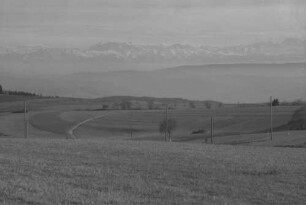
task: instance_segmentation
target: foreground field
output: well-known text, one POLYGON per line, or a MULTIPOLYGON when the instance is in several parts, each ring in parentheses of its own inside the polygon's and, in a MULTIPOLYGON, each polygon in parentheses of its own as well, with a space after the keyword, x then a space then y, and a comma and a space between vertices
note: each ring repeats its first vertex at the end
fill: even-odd
POLYGON ((271 137, 269 133, 249 134, 248 134, 225 136, 214 138, 213 143, 216 144, 242 145, 257 146, 268 146, 281 147, 302 148, 306 148, 306 131, 284 131, 282 132, 274 132, 273 135, 273 139, 271 142, 271 137))
POLYGON ((303 204, 306 200, 306 149, 250 147, 202 145, 193 144, 104 140, 44 140, 0 139, 0 204, 7 204, 285 204, 303 204))

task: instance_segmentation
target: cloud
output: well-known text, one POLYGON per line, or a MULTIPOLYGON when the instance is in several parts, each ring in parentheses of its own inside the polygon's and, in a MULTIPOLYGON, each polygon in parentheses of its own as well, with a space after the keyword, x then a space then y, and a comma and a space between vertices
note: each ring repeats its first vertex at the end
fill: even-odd
POLYGON ((221 38, 226 39, 234 33, 238 39, 244 36, 253 36, 265 34, 272 36, 276 34, 292 33, 297 25, 296 21, 302 23, 305 18, 305 0, 0 0, 0 42, 17 41, 24 39, 37 40, 42 39, 54 42, 61 40, 77 39, 81 42, 84 39, 100 41, 101 38, 106 41, 111 40, 128 41, 135 39, 151 42, 151 41, 163 43, 164 39, 176 39, 176 41, 194 41, 195 36, 209 36, 216 33, 221 35, 215 35, 215 42, 222 42, 221 38))
POLYGON ((16 0, 0 0, 0 26, 14 26, 37 25, 50 24, 55 23, 65 16, 66 12, 68 8, 68 0, 54 0, 50 1, 44 0, 28 0, 24 1, 16 0))
POLYGON ((90 5, 101 6, 113 8, 135 8, 150 9, 159 8, 157 9, 164 8, 182 9, 199 8, 221 8, 244 7, 254 7, 261 6, 259 7, 273 6, 283 4, 288 5, 305 6, 305 0, 128 0, 130 1, 122 0, 112 0, 114 1, 106 0, 89 0, 85 1, 79 0, 70 0, 71 4, 75 3, 85 5, 83 6, 90 5))

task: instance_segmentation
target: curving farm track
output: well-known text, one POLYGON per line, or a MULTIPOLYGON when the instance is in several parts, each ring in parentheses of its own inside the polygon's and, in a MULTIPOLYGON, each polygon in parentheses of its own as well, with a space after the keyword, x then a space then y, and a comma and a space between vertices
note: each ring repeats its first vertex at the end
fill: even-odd
POLYGON ((67 133, 69 138, 75 138, 73 139, 77 138, 77 137, 74 132, 77 129, 84 124, 85 124, 91 121, 102 118, 110 114, 111 113, 103 113, 105 114, 101 115, 87 119, 77 124, 70 129, 69 129, 67 133))

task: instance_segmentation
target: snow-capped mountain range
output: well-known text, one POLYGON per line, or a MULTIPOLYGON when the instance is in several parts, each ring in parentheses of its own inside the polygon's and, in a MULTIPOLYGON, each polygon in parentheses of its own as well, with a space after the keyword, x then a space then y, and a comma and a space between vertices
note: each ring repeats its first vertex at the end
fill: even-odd
POLYGON ((239 45, 221 48, 222 47, 200 46, 194 46, 182 44, 162 45, 137 45, 130 43, 109 42, 96 44, 86 49, 70 48, 49 48, 41 46, 28 46, 12 48, 8 48, 0 47, 0 71, 10 69, 12 63, 20 62, 22 65, 29 64, 34 65, 43 63, 45 64, 54 65, 55 69, 64 67, 71 71, 67 66, 73 64, 75 67, 75 72, 82 71, 99 71, 122 70, 151 70, 182 65, 195 65, 214 64, 219 63, 223 64, 232 63, 274 63, 301 62, 305 61, 305 42, 299 39, 288 39, 279 43, 267 42, 261 42, 248 45, 239 45), (65 66, 58 65, 64 62, 65 66))
POLYGON ((297 39, 288 39, 280 43, 266 42, 255 43, 248 45, 239 45, 222 48, 218 47, 204 46, 194 46, 183 44, 161 45, 137 45, 130 43, 121 43, 117 42, 99 43, 92 46, 87 49, 65 48, 50 48, 39 46, 32 46, 12 48, 6 48, 0 47, 0 56, 15 55, 27 60, 65 60, 67 57, 85 59, 104 57, 110 57, 126 61, 176 60, 180 60, 180 61, 197 59, 202 57, 209 58, 229 56, 251 57, 252 56, 291 56, 295 58, 304 57, 304 41, 297 39))

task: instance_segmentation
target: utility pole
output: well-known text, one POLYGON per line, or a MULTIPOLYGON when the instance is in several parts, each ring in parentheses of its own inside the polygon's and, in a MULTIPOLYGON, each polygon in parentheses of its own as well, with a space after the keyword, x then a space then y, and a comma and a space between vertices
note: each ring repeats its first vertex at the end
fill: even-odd
POLYGON ((25 100, 24 102, 24 137, 27 138, 28 138, 28 125, 27 110, 27 104, 25 100))
POLYGON ((272 96, 270 96, 270 138, 272 142, 273 138, 273 108, 272 110, 273 105, 272 100, 272 96))
POLYGON ((213 140, 214 130, 214 120, 212 116, 211 119, 211 144, 213 144, 213 140))
POLYGON ((131 110, 131 114, 130 127, 130 137, 132 140, 133 136, 133 110, 131 110))
POLYGON ((168 106, 166 103, 166 114, 165 112, 166 116, 166 124, 165 137, 165 141, 167 141, 168 125, 168 106))
POLYGON ((304 112, 303 123, 303 130, 305 130, 306 126, 306 113, 305 112, 306 110, 304 108, 304 112))

